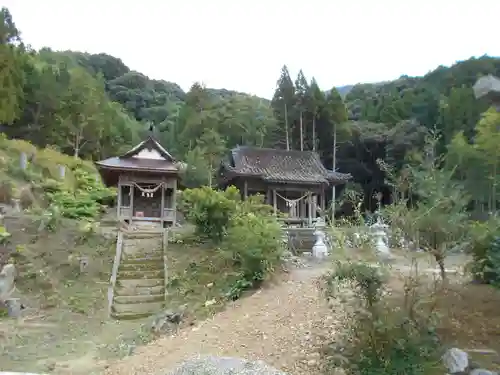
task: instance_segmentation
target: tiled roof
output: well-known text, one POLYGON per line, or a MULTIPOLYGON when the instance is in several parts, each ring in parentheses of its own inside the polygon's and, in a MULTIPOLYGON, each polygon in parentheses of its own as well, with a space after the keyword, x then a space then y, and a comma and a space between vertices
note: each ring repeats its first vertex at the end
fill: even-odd
POLYGON ((118 157, 112 157, 95 163, 100 169, 109 170, 131 170, 153 172, 164 173, 166 172, 175 173, 179 172, 179 163, 177 163, 174 157, 151 136, 126 153, 118 157), (150 150, 156 150, 158 158, 147 158, 133 157, 145 149, 150 150))
POLYGON ((164 172, 176 172, 180 169, 174 163, 163 160, 150 159, 128 158, 127 159, 117 157, 113 157, 95 163, 99 167, 110 169, 138 170, 142 170, 164 172))
POLYGON ((245 146, 236 148, 231 151, 231 159, 229 163, 226 162, 222 167, 227 172, 229 176, 255 176, 269 182, 282 182, 318 184, 319 183, 339 183, 347 181, 351 178, 350 174, 345 174, 327 170, 322 164, 318 154, 312 151, 283 150, 249 147, 245 146))

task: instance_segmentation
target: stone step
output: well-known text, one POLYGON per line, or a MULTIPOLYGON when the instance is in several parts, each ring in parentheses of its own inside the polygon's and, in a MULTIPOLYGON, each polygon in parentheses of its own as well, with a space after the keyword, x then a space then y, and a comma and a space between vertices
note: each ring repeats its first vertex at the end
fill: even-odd
POLYGON ((161 302, 165 302, 165 294, 152 294, 150 295, 122 295, 114 297, 114 304, 133 304, 144 303, 161 302))
POLYGON ((164 309, 165 301, 155 302, 139 303, 127 304, 113 303, 112 307, 112 311, 118 314, 126 313, 127 314, 143 314, 147 313, 156 314, 164 309))
POLYGON ((126 265, 133 264, 142 264, 159 263, 163 264, 163 256, 156 256, 154 257, 125 257, 121 259, 121 264, 128 264, 126 265))
POLYGON ((134 272, 153 271, 163 271, 164 269, 164 265, 162 260, 161 264, 160 262, 140 263, 122 263, 119 267, 119 272, 134 272))
POLYGON ((122 251, 122 262, 125 261, 129 260, 146 259, 163 258, 163 251, 147 250, 148 251, 141 250, 137 250, 133 251, 129 250, 125 251, 126 250, 122 251))
POLYGON ((163 276, 162 278, 152 279, 154 278, 148 279, 118 279, 116 283, 116 290, 120 290, 122 288, 126 289, 131 288, 144 288, 155 287, 159 286, 164 287, 165 283, 163 276))
POLYGON ((159 312, 133 313, 120 313, 112 312, 111 314, 111 318, 118 320, 135 320, 147 318, 158 313, 159 312))
POLYGON ((141 295, 159 295, 164 293, 165 289, 164 285, 148 286, 128 286, 126 287, 122 286, 115 288, 115 296, 128 296, 132 295, 136 296, 141 295))
POLYGON ((142 239, 140 240, 148 239, 152 239, 160 241, 163 239, 163 233, 159 233, 154 231, 148 232, 144 231, 146 232, 127 232, 123 234, 124 241, 142 239))
POLYGON ((160 279, 164 277, 164 271, 162 268, 161 270, 145 271, 127 271, 119 270, 118 273, 117 279, 119 280, 134 279, 134 280, 139 279, 160 279))

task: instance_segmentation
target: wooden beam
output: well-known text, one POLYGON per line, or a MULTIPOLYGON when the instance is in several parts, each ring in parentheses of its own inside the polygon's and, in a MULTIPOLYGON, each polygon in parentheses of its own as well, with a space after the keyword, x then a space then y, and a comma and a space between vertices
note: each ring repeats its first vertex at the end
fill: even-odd
POLYGON ((308 222, 309 226, 312 226, 312 193, 310 192, 309 191, 307 199, 308 201, 307 207, 308 209, 308 215, 307 213, 308 218, 308 222))
POLYGON ((164 220, 165 202, 165 188, 164 184, 162 184, 160 189, 161 197, 161 214, 160 212, 161 224, 163 228, 164 221, 163 218, 164 220))
POLYGON ((122 197, 123 191, 122 187, 121 182, 118 182, 117 197, 117 219, 120 220, 121 213, 122 197))
POLYGON ((325 192, 323 188, 320 194, 320 205, 322 212, 325 210, 325 205, 326 207, 325 200, 326 202, 325 192))
POLYGON ((177 190, 178 180, 176 179, 174 180, 173 193, 172 200, 173 200, 172 204, 173 212, 173 221, 175 227, 176 219, 176 211, 177 213, 176 206, 177 190))
POLYGON ((134 197, 135 187, 136 186, 132 185, 130 187, 130 223, 132 223, 132 219, 134 214, 134 197))

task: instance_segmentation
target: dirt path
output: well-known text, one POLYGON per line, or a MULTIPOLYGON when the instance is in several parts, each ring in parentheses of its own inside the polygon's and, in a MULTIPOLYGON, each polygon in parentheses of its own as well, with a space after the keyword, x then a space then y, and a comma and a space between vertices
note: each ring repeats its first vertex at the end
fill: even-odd
POLYGON ((327 309, 314 281, 326 270, 325 266, 315 265, 309 268, 297 269, 291 272, 290 279, 276 286, 264 289, 249 297, 230 305, 227 309, 199 326, 181 331, 176 337, 165 337, 137 350, 134 354, 113 364, 106 370, 106 374, 128 374, 132 375, 155 374, 172 368, 184 359, 197 354, 207 354, 233 356, 262 360, 293 375, 304 374, 315 374, 318 370, 318 345, 314 341, 316 332, 334 329, 336 322, 331 312, 327 309))

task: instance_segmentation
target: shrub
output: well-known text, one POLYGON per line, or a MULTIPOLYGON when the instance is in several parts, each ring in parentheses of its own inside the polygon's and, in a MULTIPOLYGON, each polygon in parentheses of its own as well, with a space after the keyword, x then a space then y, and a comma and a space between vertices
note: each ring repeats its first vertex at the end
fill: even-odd
POLYGON ((500 219, 497 217, 491 217, 487 222, 474 222, 471 226, 470 234, 471 240, 467 250, 472 256, 472 261, 469 265, 469 269, 472 274, 475 281, 500 287, 500 219))
POLYGON ((463 184, 454 180, 455 170, 440 167, 445 164, 445 157, 435 157, 435 148, 439 138, 429 138, 425 146, 424 152, 413 154, 408 163, 397 177, 385 163, 379 161, 380 166, 388 177, 388 181, 392 186, 396 199, 394 204, 385 207, 383 213, 392 226, 397 228, 403 235, 419 248, 423 249, 434 257, 440 269, 442 279, 446 280, 445 259, 448 253, 466 240, 466 230, 468 226, 468 219, 467 206, 470 201, 463 184))
POLYGON ((115 190, 104 187, 101 182, 84 170, 78 169, 74 171, 75 183, 73 190, 69 190, 60 182, 53 180, 49 180, 42 184, 42 188, 45 192, 48 198, 49 204, 59 208, 61 217, 76 219, 92 219, 97 217, 101 212, 104 204, 109 204, 114 200, 115 194, 115 190))
POLYGON ((271 215, 272 207, 265 205, 262 196, 253 196, 242 202, 240 192, 232 186, 225 191, 217 191, 207 187, 193 189, 187 189, 182 193, 180 201, 180 208, 188 220, 195 225, 197 234, 207 237, 220 244, 221 253, 232 262, 237 274, 237 279, 227 293, 227 297, 231 299, 238 299, 244 290, 258 287, 275 268, 280 261, 282 252, 281 228, 275 216, 271 215))
POLYGON ((6 229, 4 226, 0 226, 0 245, 4 245, 7 244, 11 235, 6 229))
POLYGON ((405 297, 395 301, 393 296, 387 297, 387 281, 380 269, 361 263, 338 263, 336 269, 326 277, 324 290, 328 299, 339 299, 342 294, 339 287, 347 283, 353 291, 343 303, 347 316, 343 319, 344 329, 337 332, 335 342, 329 343, 325 351, 328 358, 327 368, 343 366, 350 374, 363 375, 381 375, 390 374, 423 375, 440 365, 439 360, 439 342, 432 327, 432 312, 417 310, 418 300, 417 286, 414 279, 408 279, 405 288, 405 297))
POLYGON ((282 253, 281 228, 279 224, 275 218, 271 216, 261 215, 250 212, 243 211, 232 217, 227 235, 224 240, 223 247, 224 251, 230 255, 237 268, 241 270, 240 273, 241 279, 245 280, 251 287, 258 287, 275 268, 280 261, 282 253))
POLYGON ((9 181, 3 180, 5 181, 0 181, 0 203, 10 204, 13 197, 13 186, 11 182, 9 181))
POLYGON ((231 190, 227 195, 223 192, 205 186, 199 188, 191 189, 187 189, 182 192, 180 202, 180 210, 185 215, 186 219, 194 224, 198 235, 206 236, 219 243, 226 232, 231 217, 235 212, 237 202, 233 199, 229 199, 234 196, 231 190))

